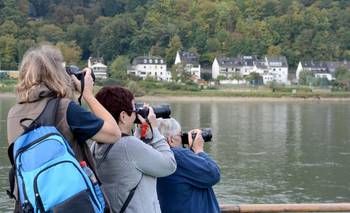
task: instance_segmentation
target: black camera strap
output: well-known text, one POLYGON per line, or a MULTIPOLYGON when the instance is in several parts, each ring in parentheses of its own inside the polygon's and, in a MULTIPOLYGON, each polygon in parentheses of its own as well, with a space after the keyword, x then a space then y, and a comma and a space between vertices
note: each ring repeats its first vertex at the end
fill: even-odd
POLYGON ((82 105, 81 101, 84 89, 85 86, 84 77, 83 75, 80 80, 81 90, 80 97, 79 95, 78 101, 80 105, 82 105))

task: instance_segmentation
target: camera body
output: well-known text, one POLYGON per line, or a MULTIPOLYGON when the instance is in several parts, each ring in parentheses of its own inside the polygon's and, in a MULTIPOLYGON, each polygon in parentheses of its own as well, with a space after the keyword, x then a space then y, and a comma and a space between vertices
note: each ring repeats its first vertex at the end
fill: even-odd
MULTIPOLYGON (((210 142, 212 138, 212 132, 211 128, 202 128, 201 130, 201 134, 204 141, 205 142, 210 142)), ((188 133, 186 132, 181 135, 182 143, 183 144, 189 144, 188 137, 188 133)), ((194 140, 196 136, 196 133, 192 133, 192 139, 194 140)))
MULTIPOLYGON (((70 65, 65 67, 66 71, 69 75, 73 75, 76 76, 77 79, 81 81, 83 78, 84 80, 85 73, 86 72, 84 72, 78 67, 74 65, 70 65)), ((93 79, 94 83, 95 81, 95 76, 93 71, 91 68, 91 75, 93 79)))
MULTIPOLYGON (((171 106, 167 104, 163 104, 163 105, 152 107, 154 111, 156 118, 170 118, 171 111, 170 107, 171 106)), ((148 107, 144 107, 144 104, 142 103, 135 103, 135 105, 136 113, 140 115, 145 119, 147 119, 149 113, 149 109, 148 107)), ((139 124, 141 123, 139 119, 136 116, 135 123, 139 124)))

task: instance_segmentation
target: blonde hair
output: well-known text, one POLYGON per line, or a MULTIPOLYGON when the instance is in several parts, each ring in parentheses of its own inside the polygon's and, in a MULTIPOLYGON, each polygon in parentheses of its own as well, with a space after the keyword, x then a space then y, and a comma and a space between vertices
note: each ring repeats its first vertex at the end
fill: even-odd
POLYGON ((181 132, 181 127, 177 120, 173 119, 175 118, 164 119, 160 118, 156 120, 158 121, 158 127, 159 131, 163 136, 167 137, 174 136, 179 133, 181 132))
POLYGON ((16 87, 20 102, 29 102, 29 94, 33 91, 37 89, 40 85, 44 85, 50 90, 55 93, 56 93, 57 97, 62 97, 73 98, 73 87, 72 82, 70 76, 66 72, 63 66, 63 57, 60 50, 49 44, 42 44, 28 50, 25 54, 20 65, 19 70, 19 82, 16 87))

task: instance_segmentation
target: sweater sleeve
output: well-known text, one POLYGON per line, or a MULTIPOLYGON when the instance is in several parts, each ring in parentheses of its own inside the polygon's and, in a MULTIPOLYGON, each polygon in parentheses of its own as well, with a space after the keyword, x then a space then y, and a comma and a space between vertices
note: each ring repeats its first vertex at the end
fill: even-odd
POLYGON ((175 172, 176 168, 176 163, 173 152, 171 150, 164 137, 159 133, 158 129, 154 129, 154 138, 151 143, 147 144, 135 137, 126 148, 127 154, 130 159, 134 164, 136 168, 146 175, 157 177, 162 177, 167 176, 175 172))
POLYGON ((213 161, 209 155, 203 152, 196 154, 191 151, 192 150, 186 149, 179 150, 174 150, 178 167, 177 174, 183 177, 185 182, 194 186, 198 188, 208 188, 214 185, 220 181, 220 170, 217 164, 213 161))

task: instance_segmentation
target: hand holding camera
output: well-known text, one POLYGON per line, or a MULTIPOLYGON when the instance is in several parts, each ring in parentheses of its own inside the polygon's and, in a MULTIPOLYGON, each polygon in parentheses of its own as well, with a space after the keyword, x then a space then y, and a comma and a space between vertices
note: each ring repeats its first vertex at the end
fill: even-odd
MULTIPOLYGON (((163 105, 156 107, 152 107, 153 114, 154 114, 156 118, 170 118, 171 110, 169 105, 163 105)), ((145 104, 141 102, 137 102, 136 104, 135 102, 135 107, 137 115, 139 115, 143 118, 145 119, 148 117, 149 113, 149 105, 143 105, 145 104)), ((135 123, 139 124, 142 123, 138 116, 136 120, 135 119, 135 123)))
MULTIPOLYGON (((158 126, 155 113, 154 112, 153 108, 148 105, 145 104, 143 107, 148 109, 148 113, 147 118, 149 122, 153 129, 158 127, 158 126)), ((139 120, 142 124, 145 123, 146 123, 146 121, 142 115, 138 114, 137 115, 137 116, 139 120)))
POLYGON ((193 152, 197 154, 204 151, 203 146, 204 148, 204 140, 202 136, 202 131, 199 129, 193 129, 195 130, 191 130, 188 134, 188 139, 189 145, 193 151, 193 152), (195 134, 196 135, 194 139, 191 136, 195 134))
POLYGON ((91 95, 93 94, 93 90, 94 80, 92 74, 92 72, 90 68, 86 68, 81 71, 85 74, 78 75, 73 74, 72 77, 74 83, 77 91, 80 92, 81 92, 81 79, 77 79, 79 78, 77 77, 84 78, 84 83, 83 96, 87 94, 87 95, 91 95))
MULTIPOLYGON (((201 131, 201 137, 203 138, 204 142, 210 142, 212 138, 212 132, 211 128, 202 128, 200 129, 201 131)), ((182 144, 189 144, 189 139, 188 141, 189 135, 192 135, 192 140, 194 140, 196 136, 196 133, 194 132, 190 132, 188 133, 186 132, 182 134, 181 137, 182 144)))

